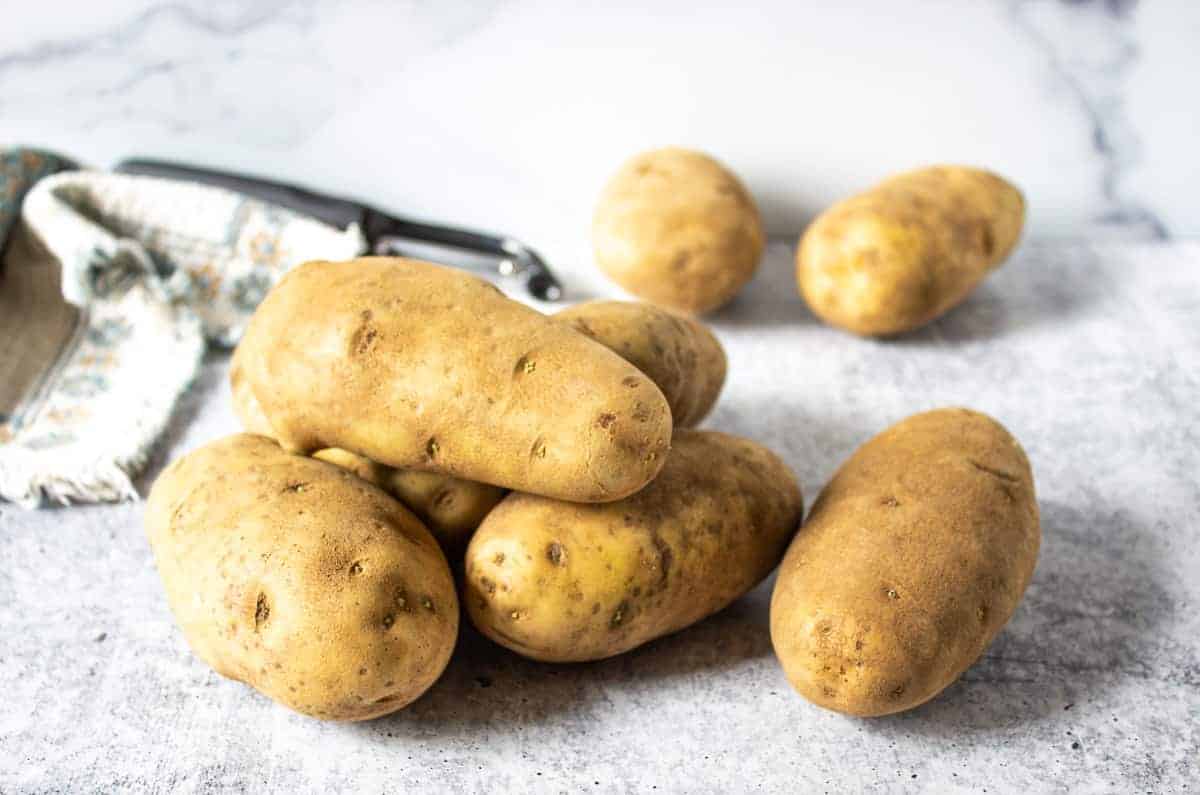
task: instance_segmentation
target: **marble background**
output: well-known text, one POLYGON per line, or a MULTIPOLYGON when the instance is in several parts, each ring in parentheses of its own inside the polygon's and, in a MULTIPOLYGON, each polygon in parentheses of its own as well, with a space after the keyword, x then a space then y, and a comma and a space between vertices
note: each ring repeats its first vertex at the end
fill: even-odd
POLYGON ((473 2, 370 2, 366 0, 266 0, 251 3, 42 0, 6 11, 0 31, 0 138, 55 147, 102 167, 131 154, 166 156, 285 177, 372 201, 396 212, 505 231, 532 242, 567 269, 588 267, 587 231, 592 203, 605 178, 625 156, 643 147, 675 143, 705 148, 725 160, 751 184, 775 236, 792 237, 820 208, 892 171, 934 160, 983 164, 1009 175, 1028 192, 1032 235, 1151 238, 1200 234, 1200 216, 1192 187, 1200 178, 1195 132, 1200 126, 1200 104, 1187 89, 1200 70, 1200 4, 1186 0, 974 0, 724 3, 687 2, 578 4, 543 0, 477 0, 473 2))

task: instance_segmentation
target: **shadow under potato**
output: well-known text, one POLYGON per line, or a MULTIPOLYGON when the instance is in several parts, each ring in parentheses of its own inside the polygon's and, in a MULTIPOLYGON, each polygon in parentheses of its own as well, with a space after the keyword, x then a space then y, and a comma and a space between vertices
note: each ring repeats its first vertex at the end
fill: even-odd
POLYGON ((819 322, 799 293, 795 277, 794 242, 769 241, 755 276, 730 303, 701 319, 716 326, 745 327, 763 327, 793 325, 811 325, 819 322))
POLYGON ((885 342, 901 347, 922 347, 930 344, 967 343, 998 339, 1015 332, 1046 324, 1060 327, 1067 317, 1083 310, 1103 297, 1104 287, 1098 282, 1100 270, 1095 250, 1085 247, 1043 246, 1032 244, 1020 248, 999 268, 987 276, 962 302, 931 322, 910 332, 885 339, 885 342))
POLYGON ((865 722, 867 730, 884 733, 904 732, 950 738, 966 730, 1000 729, 1039 722, 1072 707, 1084 712, 1092 694, 1127 679, 1154 679, 1200 686, 1200 661, 1188 650, 1173 647, 1157 627, 1171 619, 1176 607, 1164 578, 1170 576, 1142 522, 1093 498, 1085 510, 1054 501, 1040 501, 1043 538, 1035 577, 1011 622, 962 678, 926 704, 912 711, 865 722))
MULTIPOLYGON (((988 276, 958 304, 933 321, 910 332, 877 339, 884 344, 919 347, 950 342, 967 343, 996 339, 1020 330, 1044 324, 1061 325, 1064 319, 1101 299, 1105 294, 1095 251, 1085 246, 1071 247, 1030 244, 1019 247, 1004 264, 988 276)), ((795 276, 795 245, 775 240, 768 247, 756 276, 731 303, 704 319, 719 326, 744 327, 823 324, 800 295, 795 276)))
POLYGON ((662 678, 686 677, 703 672, 704 676, 771 655, 767 611, 773 578, 724 610, 686 629, 652 641, 625 654, 594 662, 561 664, 536 662, 522 657, 481 636, 465 616, 454 656, 444 675, 426 694, 402 711, 358 726, 372 733, 409 734, 426 732, 430 728, 498 722, 524 724, 537 723, 565 713, 586 713, 593 702, 607 700, 613 688, 631 690, 651 686, 662 678))
MULTIPOLYGON (((141 472, 134 480, 135 486, 143 498, 147 497, 156 478, 169 462, 168 455, 184 439, 206 402, 213 399, 224 390, 229 391, 227 374, 231 351, 210 345, 205 352, 199 369, 194 380, 180 396, 162 433, 153 443, 145 465, 141 472)), ((228 428, 228 433, 233 433, 241 429, 236 426, 228 428)))

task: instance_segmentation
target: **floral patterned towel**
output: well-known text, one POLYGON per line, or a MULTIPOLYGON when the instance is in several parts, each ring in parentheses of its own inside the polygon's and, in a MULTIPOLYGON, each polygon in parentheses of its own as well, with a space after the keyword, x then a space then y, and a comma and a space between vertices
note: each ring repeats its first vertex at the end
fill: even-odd
MULTIPOLYGON (((28 234, 61 269, 61 297, 78 309, 76 327, 26 384, 14 408, 0 416, 0 497, 33 507, 46 502, 95 502, 137 498, 131 480, 144 464, 153 443, 166 426, 175 403, 196 374, 206 340, 223 345, 235 344, 258 301, 286 270, 308 259, 344 259, 363 253, 367 244, 357 227, 340 230, 285 209, 218 188, 155 178, 72 170, 41 179, 26 196, 15 235, 28 234)), ((11 277, 46 265, 30 252, 35 246, 9 246, 0 292, 22 280, 11 277)), ((33 319, 19 329, 29 337, 29 345, 7 347, 20 353, 33 347, 41 332, 33 319)))

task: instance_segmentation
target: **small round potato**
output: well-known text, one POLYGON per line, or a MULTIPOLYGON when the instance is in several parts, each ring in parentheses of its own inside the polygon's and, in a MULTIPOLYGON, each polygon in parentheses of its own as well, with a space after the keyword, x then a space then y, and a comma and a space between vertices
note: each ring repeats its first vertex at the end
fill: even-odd
POLYGON ((711 431, 679 430, 673 442, 672 451, 659 477, 642 491, 617 503, 577 504, 513 492, 488 515, 468 546, 463 598, 474 625, 499 644, 536 660, 560 662, 595 660, 622 653, 655 638, 678 631, 722 609, 756 585, 777 565, 802 516, 801 494, 793 472, 769 450, 750 441, 711 431))
POLYGON ((313 453, 313 457, 344 468, 391 494, 422 519, 442 548, 452 566, 457 567, 471 535, 486 515, 506 494, 504 489, 435 473, 396 469, 335 447, 313 453))
POLYGON ((385 489, 413 509, 416 514, 424 519, 457 570, 470 538, 488 513, 503 499, 507 492, 503 489, 490 485, 417 470, 392 469, 385 478, 385 489))
POLYGON ((705 418, 717 400, 725 381, 727 365, 724 349, 711 331, 701 322, 646 303, 615 301, 590 301, 558 312, 554 317, 568 322, 577 330, 617 353, 647 375, 662 391, 670 406, 674 427, 693 427, 705 418))
POLYGON ((681 148, 666 148, 641 153, 625 163, 603 190, 594 213, 592 237, 596 263, 608 276, 632 294, 657 304, 689 313, 706 313, 730 301, 753 276, 763 253, 765 239, 761 219, 753 198, 734 174, 706 154, 681 148))
POLYGON ((1030 465, 1018 442, 995 420, 967 409, 944 409, 915 415, 889 428, 859 448, 821 493, 805 525, 790 546, 779 573, 771 603, 771 637, 777 655, 794 689, 819 706, 856 716, 877 716, 910 709, 932 698, 957 679, 981 654, 1011 617, 1034 572, 1040 540, 1039 517, 1030 465))
POLYGON ((337 466, 284 452, 272 441, 259 435, 237 434, 195 450, 164 469, 150 493, 146 517, 148 535, 172 611, 194 652, 223 676, 244 682, 275 700, 305 715, 332 720, 365 720, 398 710, 417 698, 437 680, 447 664, 457 638, 459 611, 453 578, 438 544, 415 516, 382 491, 337 466))
POLYGON ((934 166, 891 177, 869 191, 844 200, 822 213, 804 233, 797 252, 797 281, 801 293, 815 314, 828 323, 863 336, 885 336, 906 332, 932 321, 962 301, 989 272, 1004 262, 1020 237, 1025 206, 1020 190, 997 175, 978 169, 953 166, 934 166))

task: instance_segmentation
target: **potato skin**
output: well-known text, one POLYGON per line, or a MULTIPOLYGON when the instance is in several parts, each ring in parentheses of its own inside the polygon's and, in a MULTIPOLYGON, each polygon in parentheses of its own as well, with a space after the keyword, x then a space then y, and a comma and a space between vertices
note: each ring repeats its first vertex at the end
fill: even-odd
MULTIPOLYGON (((339 448, 327 448, 313 453, 312 457, 342 467, 387 492, 400 501, 420 518, 441 546, 448 559, 454 561, 460 560, 470 536, 483 518, 504 496, 505 490, 498 487, 443 475, 412 470, 399 470, 339 448)), ((230 373, 234 411, 246 431, 273 438, 274 434, 246 381, 240 362, 242 349, 240 345, 234 352, 230 373)))
POLYGON ((490 510, 508 493, 497 487, 444 475, 413 470, 398 470, 338 448, 329 448, 314 453, 312 457, 342 467, 382 489, 400 501, 421 519, 437 541, 454 568, 460 562, 470 537, 490 510))
POLYGON ((679 430, 663 473, 644 490, 620 502, 597 505, 574 504, 520 493, 510 494, 483 522, 467 549, 463 599, 474 625, 499 644, 536 660, 559 662, 595 660, 622 653, 655 638, 677 631, 722 609, 761 581, 777 564, 802 515, 802 497, 793 472, 769 450, 750 441, 711 431, 679 430))
POLYGON ((426 522, 457 570, 469 540, 486 516, 506 495, 507 491, 496 486, 415 470, 392 469, 385 479, 385 490, 409 506, 426 522))
POLYGON ((284 450, 307 453, 334 446, 397 468, 411 468, 583 502, 617 500, 641 488, 656 475, 670 446, 671 410, 657 387, 640 371, 594 341, 506 297, 488 283, 457 270, 400 258, 370 257, 344 262, 310 262, 287 273, 258 308, 242 341, 242 371, 284 450))
POLYGON ((1018 442, 994 419, 966 409, 942 409, 912 416, 884 431, 858 449, 824 489, 782 563, 771 602, 771 634, 775 651, 792 686, 814 704, 851 715, 878 716, 912 708, 936 696, 974 663, 1012 615, 1035 569, 1040 541, 1040 524, 1030 464, 1018 442))
POLYGON ((797 281, 801 293, 814 313, 827 323, 863 336, 886 336, 907 332, 928 323, 962 301, 987 274, 1005 261, 1020 236, 1024 215, 1024 200, 1018 188, 992 172, 961 166, 933 166, 893 176, 872 189, 845 200, 822 213, 804 233, 797 252, 797 281))
POLYGON ((705 418, 715 403, 723 387, 727 369, 727 359, 723 348, 710 329, 701 322, 646 303, 619 301, 589 301, 560 311, 553 317, 567 322, 575 329, 617 353, 647 375, 662 391, 670 406, 675 427, 693 427, 705 418))
POLYGON ((459 612, 453 579, 441 551, 422 523, 395 500, 344 470, 316 460, 285 454, 273 441, 258 435, 237 434, 206 445, 171 464, 158 478, 147 500, 146 528, 172 612, 195 653, 221 675, 247 683, 269 697, 303 714, 330 720, 365 720, 398 710, 418 697, 442 674, 457 639, 459 612))
POLYGON ((739 179, 720 163, 703 153, 680 148, 665 148, 640 153, 623 164, 603 190, 594 212, 592 234, 594 254, 598 266, 618 284, 639 298, 687 313, 706 313, 730 301, 755 274, 766 242, 762 223, 755 201, 739 179))
POLYGON ((244 362, 245 356, 245 346, 240 344, 234 350, 231 360, 229 376, 232 396, 232 408, 244 430, 250 433, 274 438, 274 432, 255 396, 247 376, 244 362))

